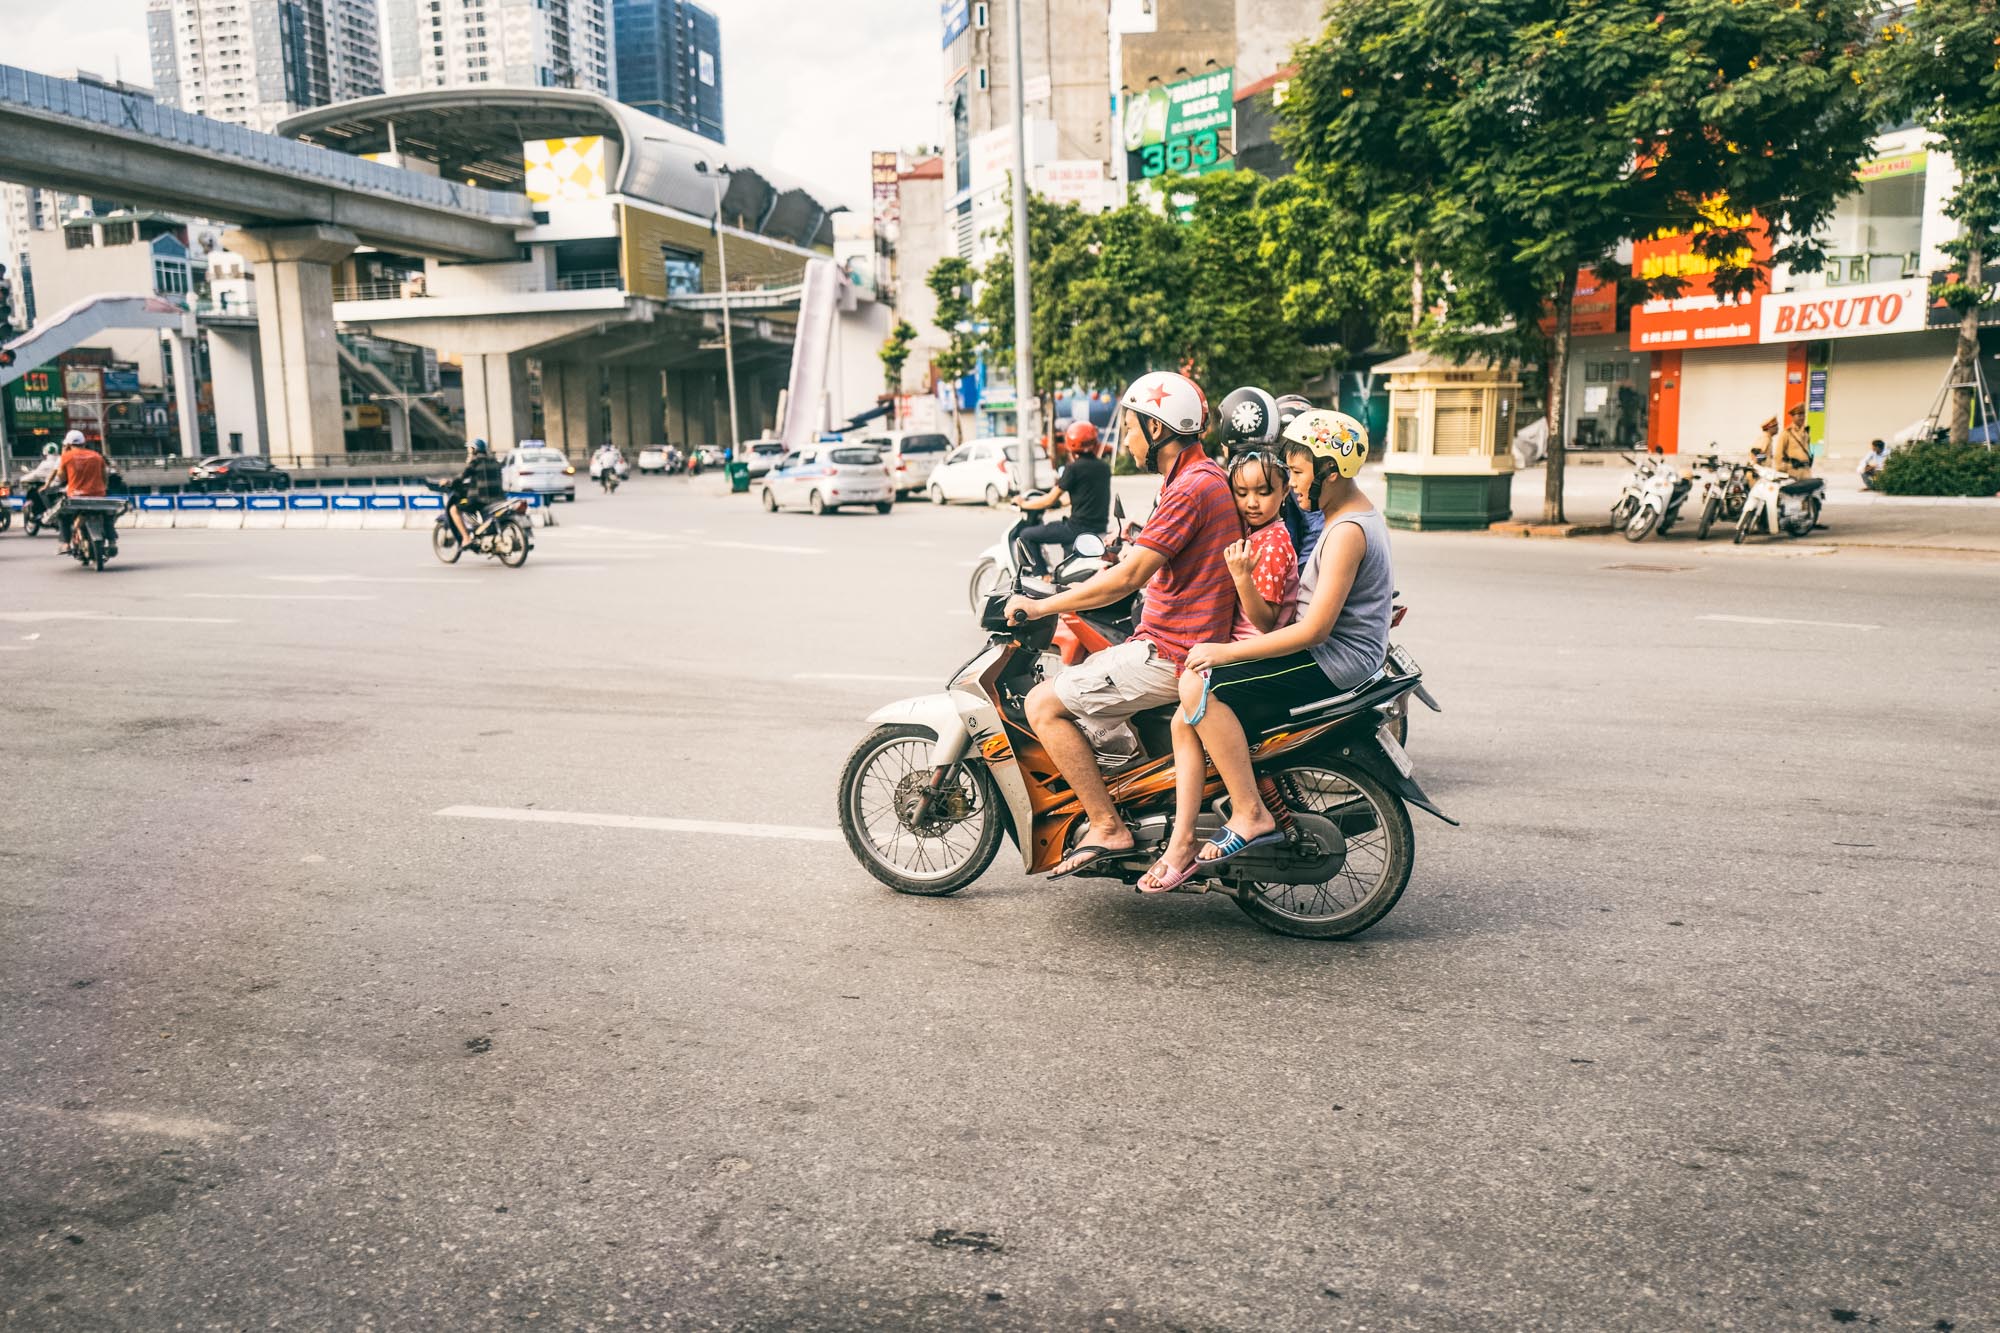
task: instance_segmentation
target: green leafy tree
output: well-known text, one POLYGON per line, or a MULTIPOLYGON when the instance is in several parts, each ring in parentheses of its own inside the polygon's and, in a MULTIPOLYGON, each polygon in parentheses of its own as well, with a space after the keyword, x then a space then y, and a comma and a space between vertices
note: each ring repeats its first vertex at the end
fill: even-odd
POLYGON ((968 262, 956 256, 948 256, 937 263, 926 277, 926 283, 936 300, 935 324, 947 337, 947 344, 933 355, 932 366, 939 379, 952 383, 952 417, 955 437, 962 442, 963 434, 956 384, 977 365, 977 341, 971 327, 973 270, 968 262))
MULTIPOLYGON (((1068 331, 1075 317, 1072 302, 1073 285, 1096 261, 1089 248, 1088 219, 1075 205, 1055 203, 1031 194, 1029 201, 1031 328, 1035 396, 1048 400, 1058 390, 1081 381, 1068 331)), ((1010 364, 1014 356, 1013 251, 1010 228, 1001 238, 1001 247, 980 272, 980 287, 976 307, 977 320, 984 326, 988 356, 1010 364)))
POLYGON ((902 389, 902 376, 911 352, 911 346, 917 336, 917 330, 905 320, 899 319, 878 353, 884 369, 885 391, 891 396, 892 414, 896 411, 894 404, 902 389))
POLYGON ((1932 298, 1943 300, 1960 318, 1951 380, 1954 385, 1948 436, 1953 443, 1965 443, 1972 418, 1973 385, 1979 352, 1978 314, 1989 284, 1985 276, 2000 226, 2000 0, 1917 0, 1882 31, 1877 63, 1895 110, 1906 110, 1949 150, 1960 179, 1944 211, 1961 225, 1961 235, 1946 247, 1962 265, 1961 275, 1935 286, 1932 298))
POLYGON ((1300 321, 1285 318, 1282 309, 1283 286, 1266 246, 1260 196, 1266 180, 1248 171, 1227 171, 1176 182, 1173 193, 1190 202, 1180 258, 1187 275, 1179 359, 1215 399, 1245 383, 1272 386, 1276 393, 1290 392, 1325 369, 1330 358, 1325 351, 1308 345, 1300 321))
MULTIPOLYGON (((1477 341, 1502 354, 1540 353, 1548 370, 1549 453, 1543 519, 1561 523, 1566 374, 1577 271, 1610 260, 1621 241, 1669 228, 1694 233, 1697 248, 1719 264, 1714 287, 1724 293, 1747 290, 1760 275, 1737 258, 1758 218, 1776 237, 1775 261, 1810 270, 1821 258, 1813 238, 1852 179, 1873 128, 1861 81, 1868 37, 1858 5, 1807 6, 1790 0, 1658 0, 1646 5, 1588 0, 1334 0, 1323 35, 1303 49, 1287 103, 1291 147, 1305 166, 1346 169, 1361 206, 1409 238, 1428 280, 1434 259, 1449 284, 1447 327, 1416 329, 1417 341, 1458 351, 1477 341), (1553 309, 1553 332, 1542 342, 1537 325, 1553 309)), ((1658 291, 1677 291, 1679 279, 1657 278, 1658 291)))
POLYGON ((1342 170, 1306 167, 1266 183, 1256 199, 1261 254, 1277 283, 1279 318, 1296 328, 1306 342, 1328 348, 1344 359, 1379 342, 1408 345, 1413 270, 1411 237, 1385 216, 1371 216, 1356 207, 1342 170))

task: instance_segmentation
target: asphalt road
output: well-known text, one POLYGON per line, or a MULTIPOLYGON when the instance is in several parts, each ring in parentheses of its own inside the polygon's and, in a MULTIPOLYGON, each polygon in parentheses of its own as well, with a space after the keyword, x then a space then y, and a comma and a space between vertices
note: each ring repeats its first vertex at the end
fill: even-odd
POLYGON ((0 836, 0 1326, 29 1329, 443 1328, 1010 1329, 1992 1329, 2000 1304, 1998 957, 2000 564, 1886 555, 1397 535, 1406 643, 1448 711, 1413 719, 1418 774, 1461 829, 1418 815, 1416 875, 1397 911, 1360 940, 1328 945, 1268 935, 1225 900, 1031 881, 1007 858, 957 899, 895 897, 832 842, 835 774, 874 705, 930 688, 977 645, 962 593, 971 556, 1002 524, 983 510, 769 516, 700 482, 648 479, 563 510, 524 570, 433 561, 424 534, 132 532, 111 570, 88 574, 15 531, 0 539, 0 666, 7 682, 0 836), (778 826, 779 836, 440 815, 464 807, 778 826))

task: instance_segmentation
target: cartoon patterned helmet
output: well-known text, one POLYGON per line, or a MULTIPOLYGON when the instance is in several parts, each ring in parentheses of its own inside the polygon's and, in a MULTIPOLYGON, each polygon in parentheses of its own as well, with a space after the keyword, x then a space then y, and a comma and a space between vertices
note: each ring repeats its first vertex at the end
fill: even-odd
POLYGON ((1284 439, 1289 443, 1303 447, 1315 456, 1333 460, 1342 476, 1350 479, 1357 475, 1369 454, 1369 442, 1366 428, 1347 414, 1325 409, 1315 409, 1299 415, 1284 431, 1284 439))

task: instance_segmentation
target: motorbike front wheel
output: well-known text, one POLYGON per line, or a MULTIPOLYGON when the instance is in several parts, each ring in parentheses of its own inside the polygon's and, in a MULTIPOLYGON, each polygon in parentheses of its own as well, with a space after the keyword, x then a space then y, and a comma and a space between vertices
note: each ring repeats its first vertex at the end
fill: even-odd
POLYGON ((1697 540, 1705 539, 1722 505, 1717 495, 1710 495, 1705 502, 1697 525, 1696 534, 1697 540))
POLYGON ((935 773, 929 761, 936 736, 929 728, 907 724, 881 725, 862 740, 849 757, 840 779, 839 820, 849 849, 872 876, 900 893, 944 897, 968 886, 989 868, 1004 838, 997 788, 982 762, 962 762, 952 768, 941 791, 932 792, 935 773))
POLYGON ((983 613, 988 600, 999 591, 1004 577, 1004 572, 996 562, 989 557, 980 559, 970 577, 968 587, 969 604, 973 615, 977 617, 983 613))
POLYGON ((1406 807, 1380 781, 1358 767, 1334 762, 1288 769, 1273 775, 1290 808, 1313 814, 1337 828, 1342 841, 1338 868, 1328 880, 1317 884, 1257 884, 1244 887, 1235 900, 1240 909, 1268 930, 1303 938, 1346 939, 1367 930, 1390 912, 1407 886, 1414 862, 1414 835, 1406 807))
POLYGON ((434 525, 432 533, 432 545, 435 554, 440 561, 448 565, 456 563, 463 551, 455 531, 446 519, 434 525))
POLYGON ((1742 545, 1752 530, 1757 510, 1747 505, 1738 520, 1733 537, 1733 544, 1742 545))
POLYGON ((1659 510, 1649 504, 1640 507, 1625 524, 1623 534, 1628 541, 1637 542, 1644 540, 1652 531, 1660 516, 1659 510))
POLYGON ((502 523, 494 538, 495 553, 502 564, 508 568, 518 568, 526 562, 531 546, 531 536, 525 523, 518 518, 509 518, 502 523))
POLYGON ((24 508, 22 514, 24 530, 24 535, 31 537, 37 536, 43 525, 39 515, 24 508))

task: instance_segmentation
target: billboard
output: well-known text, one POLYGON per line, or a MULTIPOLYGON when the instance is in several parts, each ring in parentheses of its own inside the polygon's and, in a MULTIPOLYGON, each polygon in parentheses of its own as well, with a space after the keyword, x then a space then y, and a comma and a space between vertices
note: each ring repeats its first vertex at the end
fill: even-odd
POLYGON ((1824 288, 1764 296, 1761 307, 1760 336, 1767 343, 1819 340, 1889 333, 1922 331, 1926 327, 1928 307, 1928 281, 1922 277, 1883 282, 1824 288))
POLYGON ((1139 181, 1169 175, 1190 175, 1226 168, 1233 149, 1234 111, 1233 68, 1223 68, 1169 84, 1151 87, 1131 96, 1120 110, 1123 145, 1128 155, 1127 180, 1139 181))
POLYGON ((1760 304, 1768 287, 1768 268, 1750 293, 1724 298, 1713 292, 1713 274, 1722 267, 1768 266, 1772 254, 1768 229, 1759 219, 1717 216, 1718 224, 1749 227, 1745 244, 1725 260, 1712 259, 1695 249, 1692 232, 1661 232, 1633 244, 1632 272, 1641 279, 1673 275, 1684 280, 1679 297, 1656 296, 1631 309, 1630 346, 1633 351, 1677 350, 1695 346, 1751 345, 1760 341, 1760 304))
POLYGON ((948 48, 970 25, 970 0, 941 0, 940 11, 943 28, 942 48, 948 48))
POLYGON ((22 436, 59 435, 66 427, 65 402, 59 370, 51 363, 21 376, 7 387, 14 430, 22 436))
POLYGON ((607 192, 604 159, 604 143, 601 135, 529 141, 523 145, 525 173, 525 191, 531 203, 570 202, 604 198, 607 192))

